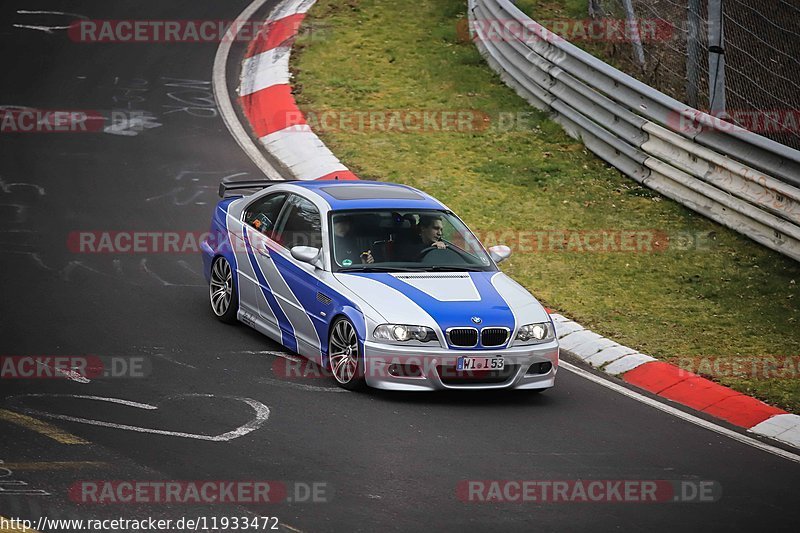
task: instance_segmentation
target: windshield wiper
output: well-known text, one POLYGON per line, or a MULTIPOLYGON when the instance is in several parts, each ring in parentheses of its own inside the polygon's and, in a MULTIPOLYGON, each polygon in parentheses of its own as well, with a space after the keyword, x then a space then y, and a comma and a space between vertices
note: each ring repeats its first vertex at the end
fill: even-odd
POLYGON ((339 269, 336 273, 361 272, 414 272, 418 270, 414 268, 398 267, 379 267, 367 265, 361 266, 348 267, 343 269, 339 269))
POLYGON ((415 270, 419 271, 440 272, 458 272, 462 271, 469 272, 480 272, 485 271, 484 269, 479 267, 459 266, 450 266, 433 265, 429 266, 425 266, 415 270))

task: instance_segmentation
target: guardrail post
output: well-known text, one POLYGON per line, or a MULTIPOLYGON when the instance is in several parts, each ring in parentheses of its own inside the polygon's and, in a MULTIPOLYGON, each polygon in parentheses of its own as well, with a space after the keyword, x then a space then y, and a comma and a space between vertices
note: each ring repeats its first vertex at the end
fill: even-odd
POLYGON ((724 113, 726 108, 725 95, 725 68, 723 14, 723 0, 709 0, 708 5, 709 81, 709 113, 715 116, 719 116, 724 113))
POLYGON ((626 13, 626 17, 631 40, 636 60, 640 67, 643 67, 645 63, 644 53, 639 30, 639 24, 635 17, 634 10, 632 4, 632 0, 624 0, 624 6, 626 13))
POLYGON ((594 19, 600 17, 604 15, 604 11, 600 3, 600 0, 589 0, 588 11, 590 17, 594 19))
POLYGON ((687 8, 687 60, 686 69, 687 83, 686 88, 687 100, 687 104, 694 108, 699 108, 700 57, 701 53, 700 47, 699 34, 701 28, 701 21, 700 12, 702 0, 689 0, 687 8))

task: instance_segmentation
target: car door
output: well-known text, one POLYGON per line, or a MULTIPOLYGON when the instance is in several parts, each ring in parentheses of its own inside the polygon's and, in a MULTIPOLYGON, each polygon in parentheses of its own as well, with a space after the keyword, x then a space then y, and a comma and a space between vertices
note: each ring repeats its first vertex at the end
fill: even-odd
POLYGON ((242 216, 242 236, 243 246, 238 246, 236 251, 239 268, 240 299, 244 312, 258 315, 275 340, 283 341, 278 319, 266 303, 271 297, 271 290, 263 274, 264 263, 269 260, 270 248, 276 248, 277 244, 272 240, 277 221, 289 195, 285 192, 278 192, 261 197, 254 201, 244 209, 242 216))
POLYGON ((256 255, 256 259, 261 267, 270 290, 274 297, 274 301, 267 301, 278 321, 285 337, 294 337, 294 345, 283 343, 311 360, 321 360, 320 334, 324 329, 319 312, 321 304, 317 297, 319 283, 315 267, 307 263, 296 260, 291 255, 290 249, 295 246, 310 246, 322 249, 322 239, 321 216, 318 208, 309 200, 297 194, 290 194, 278 219, 274 233, 269 257, 256 255))

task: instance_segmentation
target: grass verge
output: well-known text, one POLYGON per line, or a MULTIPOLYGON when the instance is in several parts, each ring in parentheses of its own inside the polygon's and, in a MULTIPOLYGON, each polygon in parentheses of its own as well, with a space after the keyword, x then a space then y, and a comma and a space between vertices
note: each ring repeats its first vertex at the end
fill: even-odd
POLYGON ((514 93, 487 66, 473 44, 463 39, 465 0, 320 0, 310 12, 305 33, 298 41, 292 60, 297 100, 312 122, 324 112, 406 110, 473 110, 490 121, 458 131, 380 131, 375 123, 362 127, 321 127, 317 133, 336 155, 362 178, 400 182, 423 189, 446 203, 491 245, 503 239, 515 252, 502 268, 550 307, 619 342, 709 376, 718 381, 792 411, 800 413, 800 295, 800 265, 706 219, 632 181, 604 163, 514 93), (646 242, 632 250, 622 247, 620 234, 640 230, 646 242), (617 240, 617 251, 596 251, 603 238, 617 240))

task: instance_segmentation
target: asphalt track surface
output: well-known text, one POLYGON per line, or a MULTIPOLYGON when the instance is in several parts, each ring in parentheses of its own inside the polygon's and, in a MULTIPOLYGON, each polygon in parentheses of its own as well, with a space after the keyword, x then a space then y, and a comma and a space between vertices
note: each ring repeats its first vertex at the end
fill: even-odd
MULTIPOLYGON (((326 379, 287 380, 278 374, 280 347, 244 326, 225 326, 211 317, 199 254, 73 254, 66 244, 70 231, 204 231, 208 226, 219 180, 224 176, 259 177, 259 173, 232 138, 211 103, 211 71, 217 44, 88 44, 71 42, 62 30, 47 32, 13 25, 62 25, 64 16, 19 14, 18 10, 61 11, 97 19, 233 19, 247 6, 245 1, 68 2, 12 0, 0 5, 3 83, 0 105, 108 111, 123 109, 149 112, 160 125, 131 136, 102 133, 1 135, 0 142, 1 355, 96 355, 143 357, 152 371, 143 379, 96 379, 86 384, 64 379, 1 380, 0 409, 27 413, 83 440, 85 444, 64 444, 25 423, 0 422, 0 516, 28 518, 124 518, 255 515, 279 517, 280 529, 310 531, 506 530, 510 531, 627 530, 674 531, 796 530, 800 517, 797 499, 800 465, 690 424, 562 370, 555 388, 545 393, 415 394, 342 392, 326 379), (70 486, 78 480, 277 480, 327 483, 328 503, 288 502, 257 505, 77 505, 66 496, 70 486), (459 480, 525 480, 714 480, 722 486, 722 499, 713 503, 466 503, 455 496, 459 480), (252 433, 221 442, 46 418, 47 413, 194 435, 221 435, 249 422, 255 413, 242 399, 268 406, 270 418, 252 433), (25 490, 43 490, 50 495, 10 495, 8 480, 26 481, 25 490), (122 399, 159 407, 144 409, 75 395, 122 399)), ((230 60, 237 65, 243 50, 235 45, 230 60)))

